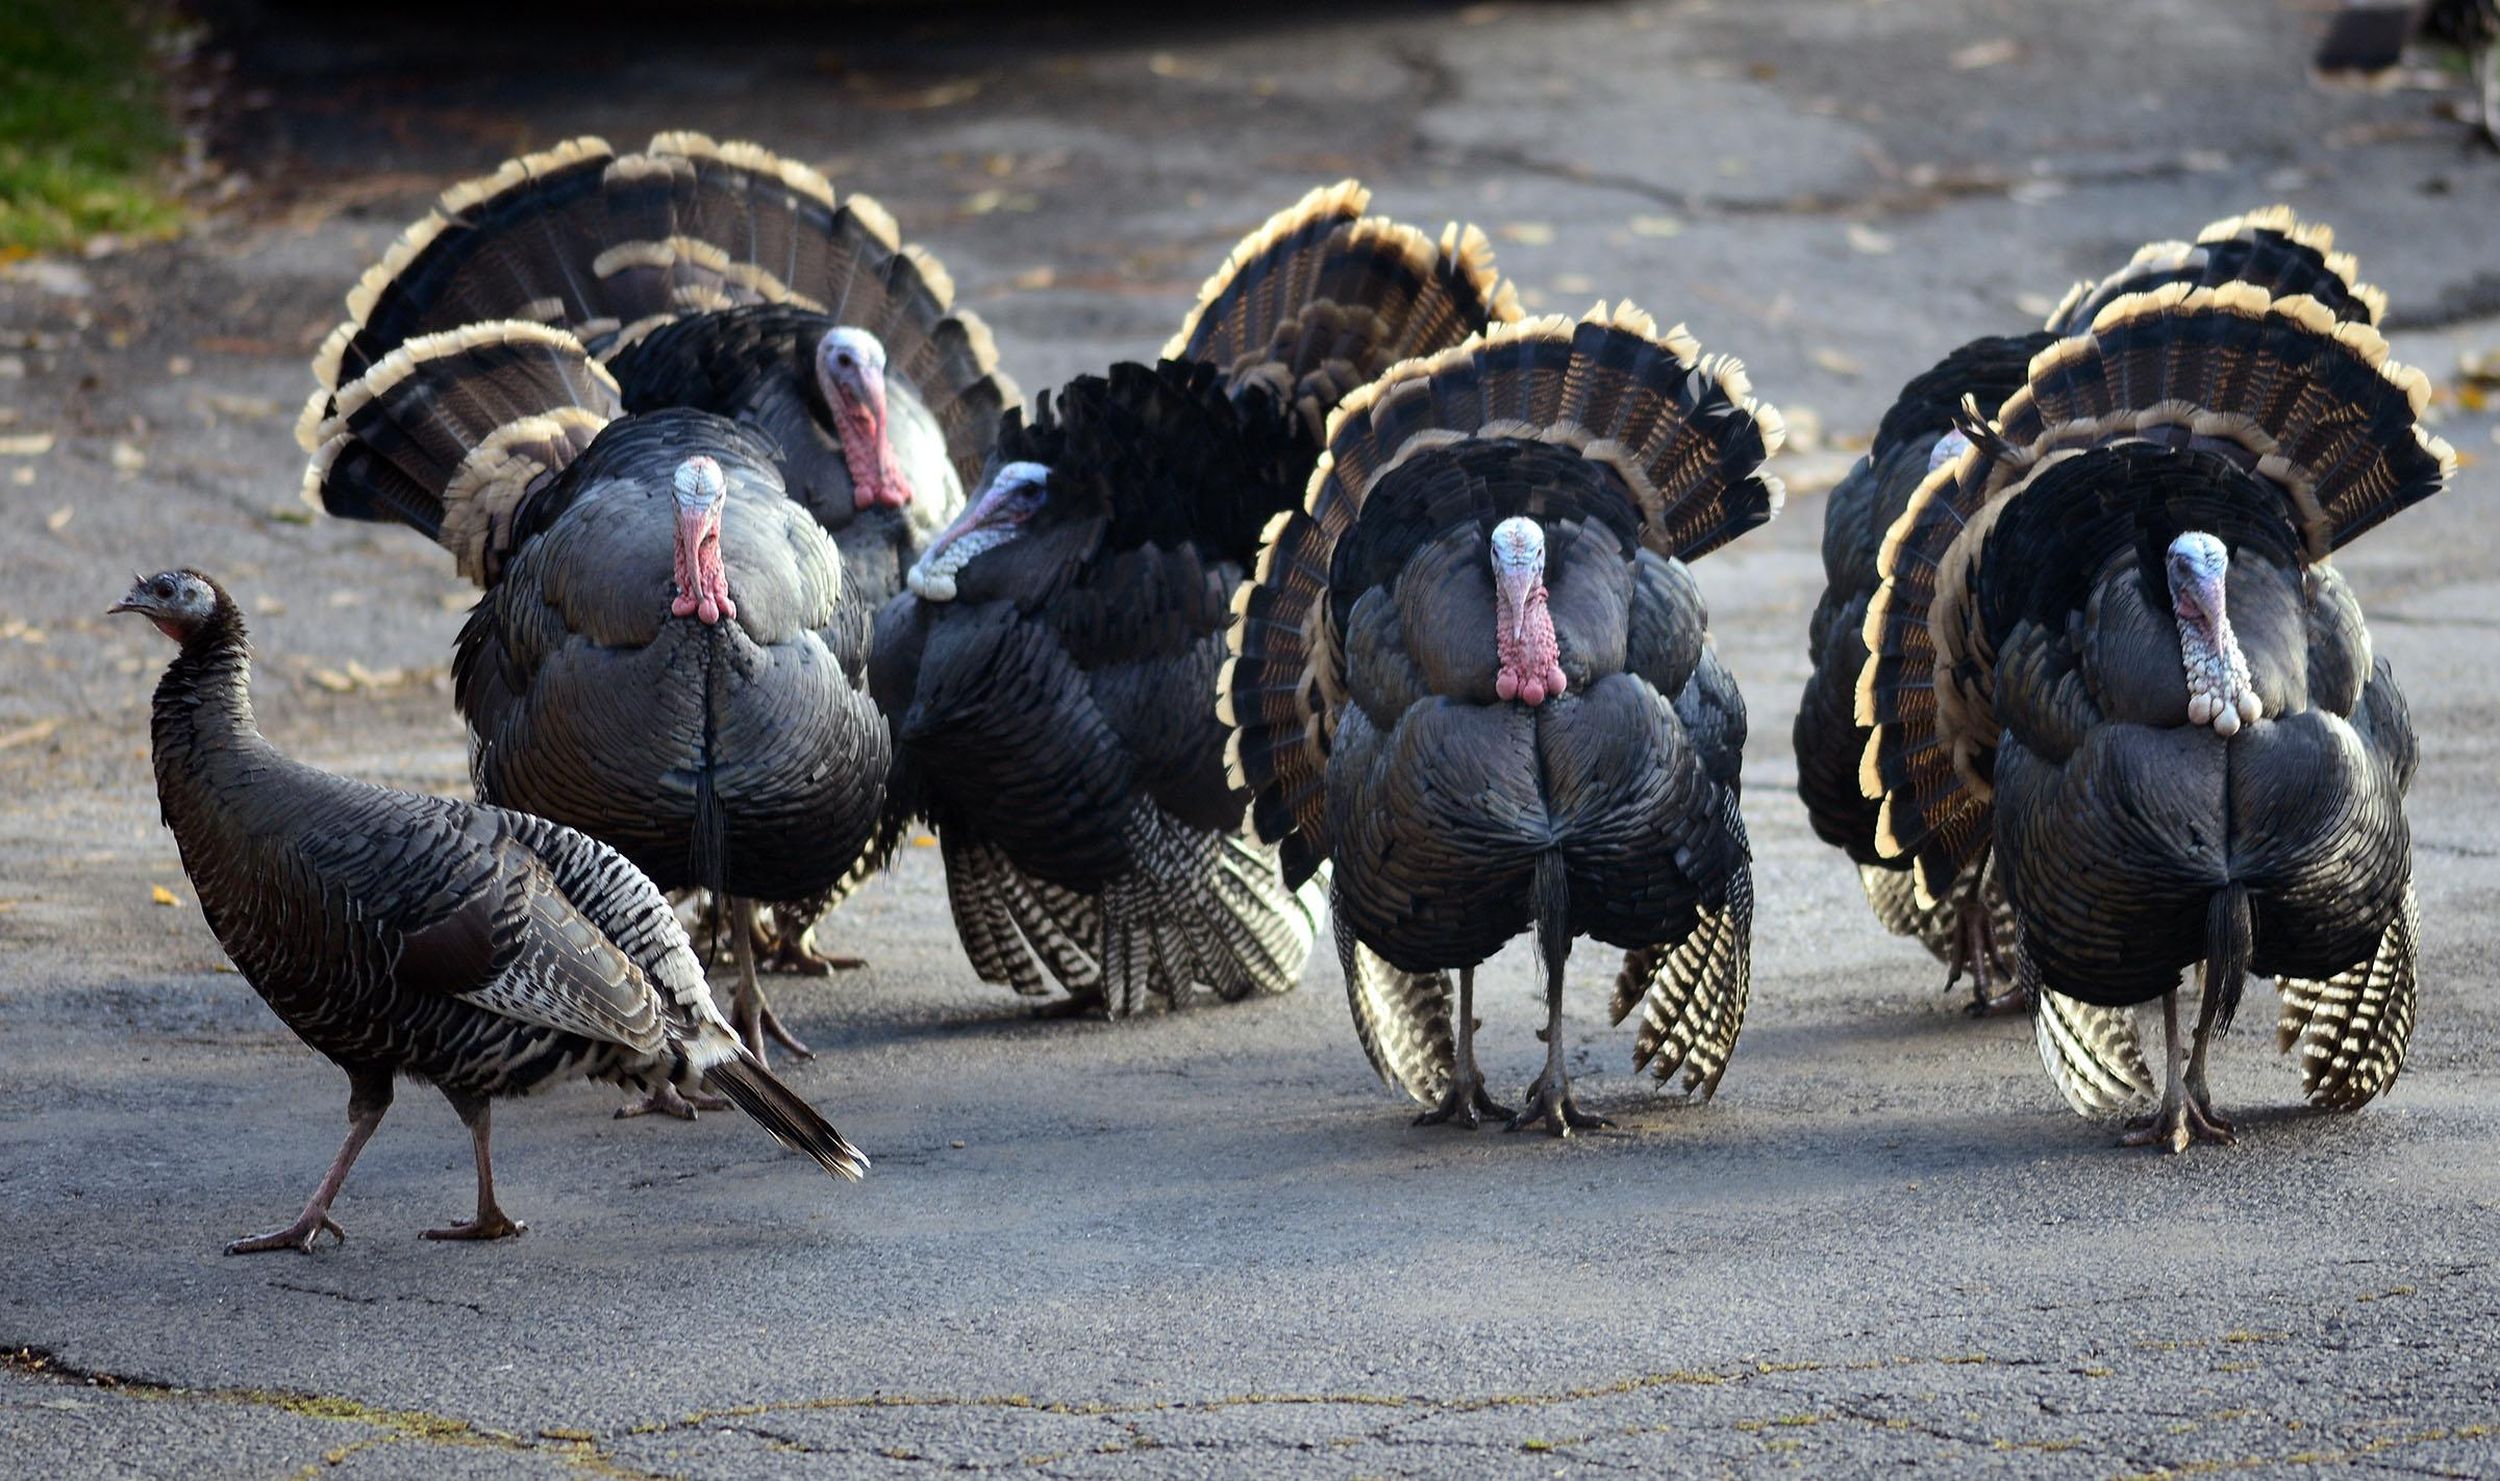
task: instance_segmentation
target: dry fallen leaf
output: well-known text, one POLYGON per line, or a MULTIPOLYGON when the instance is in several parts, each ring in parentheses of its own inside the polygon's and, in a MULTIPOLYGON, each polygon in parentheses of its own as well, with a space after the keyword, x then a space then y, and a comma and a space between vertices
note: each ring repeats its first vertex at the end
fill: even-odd
POLYGON ((152 885, 151 890, 151 900, 157 905, 165 907, 178 907, 182 902, 176 895, 161 885, 152 885))
POLYGON ((10 749, 22 745, 36 743, 48 738, 63 722, 63 718, 55 716, 18 727, 0 735, 0 750, 10 749))
POLYGON ((1895 248, 1894 239, 1889 235, 1863 223, 1851 222, 1846 225, 1846 239, 1852 249, 1862 254, 1875 255, 1890 254, 1895 248))
POLYGON ((1852 357, 1832 347, 1814 347, 1809 353, 1809 359, 1813 364, 1831 374, 1853 378, 1863 374, 1863 365, 1852 357))
POLYGON ((47 516, 45 523, 48 530, 58 533, 72 521, 76 511, 74 505, 63 505, 47 516))
POLYGON ((1158 52, 1151 56, 1148 63, 1149 70, 1155 75, 1169 79, 1192 80, 1204 80, 1215 76, 1214 69, 1205 63, 1184 59, 1167 52, 1158 52))
POLYGON ((1504 239, 1521 244, 1534 246, 1550 244, 1555 238, 1555 230, 1550 224, 1539 222, 1513 222, 1500 227, 1497 234, 1504 239))
POLYGON ((356 687, 355 680, 343 673, 330 668, 315 668, 307 674, 311 681, 324 690, 334 693, 351 693, 356 687))
POLYGON ((1684 228, 1683 222, 1678 218, 1666 215, 1642 215, 1633 217, 1630 222, 1631 231, 1637 236, 1657 238, 1668 238, 1680 234, 1684 228))
POLYGON ((2009 37, 1999 37, 1973 43, 1958 49, 1949 55, 1949 65, 1953 70, 1964 71, 1981 69, 2010 61, 2022 54, 2021 42, 2009 37))
POLYGON ((1055 268, 1046 264, 1019 272, 1010 279, 1010 286, 1019 291, 1040 291, 1052 287, 1055 281, 1055 268))
POLYGON ((0 437, 0 456, 36 457, 45 455, 52 449, 55 440, 53 434, 47 432, 0 437))
POLYGON ((146 454, 135 445, 125 440, 117 440, 111 445, 108 459, 116 471, 126 474, 134 474, 144 469, 147 462, 146 454))
POLYGON ((1587 275, 1578 273, 1557 274, 1553 286, 1558 293, 1569 294, 1586 294, 1594 291, 1595 285, 1594 280, 1587 275))

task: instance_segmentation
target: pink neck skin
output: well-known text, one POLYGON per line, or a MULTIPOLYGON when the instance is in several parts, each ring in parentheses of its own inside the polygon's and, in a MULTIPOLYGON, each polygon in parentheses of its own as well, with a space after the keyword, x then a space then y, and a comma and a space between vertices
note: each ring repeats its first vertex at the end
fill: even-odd
POLYGON ((737 609, 730 597, 720 542, 720 507, 716 504, 696 512, 680 509, 675 548, 675 594, 670 611, 677 617, 693 615, 708 625, 737 616, 737 609))
POLYGON ((1497 581, 1497 694, 1504 700, 1516 699, 1532 707, 1564 692, 1567 682, 1559 666, 1559 646, 1548 608, 1546 587, 1540 579, 1516 594, 1508 581, 1497 581))
POLYGON ((901 508, 910 505, 914 493, 902 471, 887 432, 887 394, 882 374, 865 374, 857 391, 845 385, 834 400, 833 408, 845 460, 853 484, 855 509, 864 510, 880 506, 901 508))

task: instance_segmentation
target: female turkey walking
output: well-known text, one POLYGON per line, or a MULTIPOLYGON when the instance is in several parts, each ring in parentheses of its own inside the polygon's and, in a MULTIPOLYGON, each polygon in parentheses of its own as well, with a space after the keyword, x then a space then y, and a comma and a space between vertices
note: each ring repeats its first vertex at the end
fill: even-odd
MULTIPOLYGON (((998 369, 990 333, 973 312, 954 306, 951 278, 931 254, 901 240, 891 215, 864 194, 839 198, 820 174, 752 145, 675 131, 655 136, 641 153, 618 154, 596 137, 572 140, 453 187, 369 270, 348 298, 351 317, 322 346, 298 438, 315 454, 337 412, 338 391, 409 340, 483 321, 528 320, 571 331, 613 375, 625 411, 687 408, 715 412, 763 436, 787 493, 832 534, 849 596, 839 620, 855 629, 833 643, 854 684, 862 682, 870 622, 929 538, 958 512, 1019 392, 998 369)), ((805 941, 812 920, 881 863, 897 839, 888 829, 823 900, 777 902, 778 964, 811 971, 829 966, 805 941)))
POLYGON ((2231 1138, 2206 1083, 2211 1038, 2229 1026, 2249 970, 2279 979, 2282 1047, 2298 1050, 2307 1097, 2322 1108, 2355 1109, 2391 1085, 2402 1066, 2414 1010, 2417 929, 2403 798, 2416 752, 2401 692, 2330 557, 2344 544, 2441 488, 2455 455, 2419 424, 2429 384, 2388 357, 2372 294, 2352 287, 2322 228, 2306 227, 2298 239, 2333 270, 2292 292, 2254 255, 2235 268, 2216 250, 2201 272, 2150 273, 2077 298, 2075 331, 2040 353, 1993 422, 1966 421, 1966 446, 1922 485, 1885 538, 1865 627, 1859 720, 1870 727, 1863 782, 1880 803, 1877 847, 1910 867, 1922 899, 1941 899, 1991 848, 2018 926, 2017 965, 2041 998, 2034 1021, 2045 1064, 2079 1112, 2120 1110, 2151 1089, 2126 1007, 2161 1000, 2168 1048, 2160 1104, 2125 1139, 2172 1149, 2231 1138), (2180 973, 2201 963, 2204 981, 2192 1048, 2180 1028, 2180 973))
POLYGON ((1826 505, 1823 556, 1827 584, 1807 631, 1811 671, 1793 730, 1800 791, 1816 834, 1849 856, 1880 922, 1894 934, 1914 936, 1948 966, 1947 986, 1970 974, 1975 1015, 2027 1006, 2012 965, 2014 918, 1986 844, 1949 892, 1921 896, 1906 858, 1888 857, 1877 844, 1880 804, 1859 784, 1871 728, 1858 717, 1859 678, 1867 656, 1863 633, 1867 609, 1881 581, 1877 563, 1885 537, 1923 483, 1969 445, 1956 426, 1966 404, 1991 412, 2024 384, 2031 359, 2061 338, 2088 328, 2095 314, 2119 297, 2179 281, 2202 287, 2236 281, 2259 284, 2278 296, 2310 295, 2341 318, 2374 323, 2384 301, 2375 288, 2354 281, 2352 259, 2334 251, 2324 233, 2277 207, 2212 223, 2192 242, 2159 242, 2141 249, 2125 267, 2096 283, 2076 285, 2039 331, 1971 340, 1908 383, 1885 416, 1868 453, 1833 490, 1826 505))
MULTIPOLYGON (((543 815, 615 846, 664 889, 704 888, 732 901, 739 979, 734 1021, 758 1058, 773 1023, 755 973, 753 903, 803 900, 841 881, 880 824, 891 751, 886 724, 858 680, 868 625, 843 583, 844 564, 822 525, 786 494, 769 445, 734 421, 691 409, 625 415, 612 379, 568 333, 511 321, 421 337, 401 346, 341 390, 307 473, 308 496, 335 516, 404 522, 444 544, 486 592, 461 628, 453 662, 454 700, 472 731, 472 773, 482 801, 543 815)), ((664 1093, 654 1110, 687 1111, 664 1093)))
POLYGON ((1782 490, 1760 467, 1783 440, 1777 412, 1752 400, 1742 369, 1633 307, 1491 327, 1481 340, 1395 369, 1339 409, 1306 506, 1274 521, 1253 582, 1241 589, 1220 696, 1234 782, 1249 789, 1260 836, 1281 842, 1290 880, 1333 862, 1332 910, 1357 1030, 1376 1071, 1431 1108, 1421 1119, 1470 1125, 1507 1112, 1489 1097, 1473 1051, 1475 967, 1523 930, 1535 931, 1547 995, 1546 1064, 1511 1126, 1541 1123, 1558 1135, 1606 1123, 1575 1106, 1562 1058, 1562 973, 1573 936, 1587 934, 1627 951, 1612 1004, 1615 1022, 1642 1010, 1635 1061, 1705 1097, 1714 1091, 1741 1026, 1749 982, 1752 903, 1749 846, 1737 805, 1745 707, 1709 642, 1705 606, 1685 565, 1774 516, 1782 490))
POLYGON ((1315 935, 1310 909, 1281 878, 1274 850, 1242 836, 1246 795, 1227 780, 1210 696, 1233 592, 1248 574, 1264 522, 1297 500, 1320 453, 1325 417, 1345 394, 1399 360, 1438 349, 1518 313, 1480 233, 1451 226, 1438 241, 1364 211, 1369 194, 1351 180, 1312 192, 1237 245, 1156 365, 1123 364, 1071 382, 1002 434, 989 487, 911 568, 908 591, 880 613, 872 681, 941 843, 956 928, 983 979, 1038 996, 1055 977, 1074 1008, 1124 1016, 1158 996, 1178 1007, 1203 987, 1228 1000, 1294 986, 1315 935))
POLYGON ((299 1219, 281 1230, 233 1241, 228 1254, 311 1248, 323 1231, 345 1238, 329 1207, 405 1075, 441 1089, 473 1137, 478 1206, 472 1219, 425 1232, 430 1239, 495 1239, 522 1232, 495 1200, 489 1143, 491 1102, 581 1075, 645 1090, 717 1090, 779 1139, 841 1177, 860 1178, 868 1161, 745 1048, 718 1012, 688 941, 660 892, 619 854, 576 832, 522 813, 374 786, 314 769, 284 756, 257 731, 249 691, 250 652, 242 612, 213 580, 188 568, 139 579, 110 610, 143 614, 180 647, 155 693, 151 736, 160 802, 211 929, 245 978, 297 1036, 348 1073, 350 1134, 299 1219))

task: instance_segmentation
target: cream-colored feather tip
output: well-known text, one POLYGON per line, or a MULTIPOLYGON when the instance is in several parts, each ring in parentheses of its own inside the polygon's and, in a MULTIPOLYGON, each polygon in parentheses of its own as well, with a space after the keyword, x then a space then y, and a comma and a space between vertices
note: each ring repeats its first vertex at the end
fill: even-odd
POLYGON ((2370 323, 2376 324, 2384 321, 2387 311, 2387 296, 2376 284, 2354 283, 2351 288, 2352 295, 2364 306, 2370 323))
POLYGON ((1249 783, 1242 757, 1243 734, 1238 728, 1228 732, 1224 748, 1224 762, 1228 788, 1236 791, 1247 791, 1249 783))
POLYGON ((914 265, 939 310, 944 311, 952 307, 956 290, 951 274, 935 256, 916 244, 906 243, 900 249, 902 255, 914 265))
POLYGON ((2381 373, 2390 383, 2403 390, 2412 413, 2417 419, 2427 411, 2432 395, 2432 388, 2429 378, 2419 368, 2388 358, 2379 366, 2381 373))
POLYGON ((2354 321, 2336 323, 2331 332, 2335 340, 2361 358, 2373 368, 2384 372, 2388 362, 2389 348, 2385 339, 2374 327, 2354 321))
POLYGON ((2043 329, 2056 330, 2076 308, 2095 286, 2089 282, 2078 281, 2071 286, 2057 302, 2043 322, 2043 329))
POLYGON ((1237 646, 1220 666, 1215 685, 1215 714, 1219 722, 1229 728, 1238 729, 1233 693, 1235 677, 1240 660, 1237 646))
POLYGON ((1729 354, 1711 354, 1701 358, 1694 367, 1716 383, 1731 401, 1741 405, 1751 396, 1752 384, 1741 360, 1729 354))
POLYGON ((327 438, 327 424, 334 393, 328 386, 316 386, 307 399, 295 425, 294 434, 299 447, 308 457, 317 451, 327 438))
POLYGON ((1605 321, 1615 327, 1655 342, 1660 341, 1656 317, 1627 298, 1617 304, 1611 318, 1605 321))
POLYGON ((352 322, 359 328, 368 320, 381 292, 425 250, 451 224, 443 210, 432 210, 403 230, 377 262, 367 268, 346 296, 346 305, 352 322))
POLYGON ((645 153, 657 156, 673 156, 696 159, 717 157, 720 145, 711 137, 695 130, 672 130, 655 133, 645 146, 645 153))
POLYGON ((355 381, 338 391, 336 418, 340 424, 415 373, 420 365, 490 344, 538 345, 553 353, 577 358, 590 378, 621 399, 617 384, 603 364, 591 358, 576 338, 560 328, 523 321, 489 321, 418 337, 395 349, 355 381))
POLYGON ((2110 276, 2117 279, 2128 275, 2128 270, 2150 266, 2175 267, 2183 265, 2187 257, 2195 250, 2192 244, 2172 239, 2146 243, 2135 251, 2125 269, 2110 276))
POLYGON ((508 160, 488 175, 461 182, 447 189, 439 199, 439 209, 445 216, 455 216, 534 177, 568 167, 586 159, 612 155, 612 149, 604 139, 596 136, 582 136, 562 142, 548 149, 508 160))
MULTIPOLYGON (((1761 438, 1766 459, 1775 455, 1785 446, 1787 435, 1784 415, 1771 403, 1754 399, 1748 399, 1740 403, 1755 420, 1761 438)), ((1773 491, 1772 505, 1775 511, 1784 501, 1784 487, 1773 491)), ((1778 483, 1777 479, 1765 479, 1771 483, 1778 483)))
MULTIPOLYGON (((1328 448, 1324 448, 1306 485, 1302 509, 1305 515, 1316 518, 1320 500, 1335 470, 1333 447, 1340 423, 1345 413, 1342 406, 1330 415, 1327 433, 1328 448)), ((1275 537, 1280 528, 1272 522, 1260 555, 1256 579, 1263 583, 1268 579, 1275 552, 1275 537)))
MULTIPOLYGON (((2055 375, 2063 368, 2074 362, 2091 358, 2097 351, 2091 340, 2084 337, 2071 337, 2053 341, 2034 354, 2026 366, 2026 382, 2035 383, 2055 375)), ((1974 416, 1984 415, 1976 405, 1975 398, 1965 395, 1964 412, 1974 416)))
POLYGON ((898 224, 894 216, 874 198, 865 194, 853 193, 842 203, 842 209, 858 221, 867 234, 888 252, 899 250, 901 242, 898 224))
POLYGON ((2418 443, 2437 463, 2443 480, 2454 478, 2460 469, 2459 457, 2452 445, 2426 428, 2418 425, 2413 429, 2418 443))
POLYGON ((350 440, 343 432, 332 436, 307 460, 299 491, 302 501, 317 511, 326 512, 326 506, 321 497, 320 490, 338 456, 350 440))
MULTIPOLYGON (((1246 616, 1250 598, 1249 593, 1251 586, 1265 583, 1271 575, 1279 542, 1298 514, 1296 510, 1288 508, 1276 511, 1266 522, 1259 537, 1259 548, 1253 580, 1236 588, 1230 603, 1233 616, 1238 619, 1246 616)), ((1321 461, 1323 471, 1333 463, 1324 452, 1321 461)), ((1236 633, 1240 630, 1237 621, 1230 630, 1236 633)))
POLYGON ((2285 298, 2271 301, 2268 311, 2289 320, 2306 332, 2322 336, 2334 334, 2340 321, 2331 309, 2310 295, 2293 295, 2285 298))

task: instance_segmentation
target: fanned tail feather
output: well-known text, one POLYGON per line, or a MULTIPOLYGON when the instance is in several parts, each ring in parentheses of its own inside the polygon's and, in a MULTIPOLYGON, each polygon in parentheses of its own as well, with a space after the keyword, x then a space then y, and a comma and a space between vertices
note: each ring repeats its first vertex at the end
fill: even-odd
POLYGON ((485 585, 509 549, 512 526, 534 488, 576 458, 621 411, 615 383, 571 335, 540 325, 511 321, 480 324, 422 337, 397 348, 339 393, 335 414, 322 424, 302 484, 307 501, 337 517, 407 523, 454 552, 463 574, 485 585))
POLYGON ((2097 1006, 2043 988, 2025 957, 2018 956, 2032 1000, 2035 1042, 2043 1064, 2066 1102, 2077 1114, 2090 1118, 2110 1118, 2140 1111, 2153 1103, 2159 1089, 2145 1060, 2132 1009, 2097 1006))
MULTIPOLYGON (((1878 562, 1883 582, 1867 609, 1856 721, 1872 729, 1860 778, 1867 796, 1882 799, 1877 844, 1885 857, 1913 859, 1921 903, 1939 898, 1990 838, 1994 674, 1981 614, 1989 583, 1981 562, 1988 534, 2033 487, 2092 489, 2091 466, 2069 460, 2178 453, 2209 460, 2277 493, 2281 522, 2308 560, 2321 560, 2385 519, 2436 492, 2455 467, 2455 453, 2419 423, 2430 391, 2423 375, 2390 359, 2378 331, 2307 296, 2276 299, 2248 282, 2207 287, 2177 280, 2106 304, 2084 330, 2042 350, 1991 426, 1972 417, 1970 449, 1930 474, 1886 536, 1878 562)), ((2082 568, 2105 553, 2080 550, 2050 565, 2082 568)))
POLYGON ((2376 325, 2385 315, 2385 296, 2377 287, 2359 281, 2353 256, 2333 249, 2334 231, 2324 223, 2301 221, 2287 206, 2275 205, 2210 223, 2192 243, 2167 241, 2141 247, 2128 264, 2094 284, 2077 284, 2047 319, 2046 329, 2060 335, 2083 332, 2103 309, 2120 298, 2178 282, 2201 288, 2240 282, 2261 289, 2271 298, 2309 297, 2323 304, 2337 319, 2376 325))
POLYGON ((1518 439, 1567 446, 1615 471, 1645 544, 1664 555, 1693 560, 1772 518, 1783 500, 1780 482, 1759 469, 1784 439, 1777 410, 1754 399, 1740 364, 1707 356, 1681 326, 1660 333, 1653 318, 1633 305, 1599 306, 1581 321, 1555 317, 1490 326, 1480 340, 1398 366, 1340 403, 1303 509, 1278 515, 1268 524, 1254 579, 1235 593, 1228 661, 1218 682, 1231 779, 1253 793, 1251 820, 1261 839, 1283 844, 1289 878, 1304 879, 1326 853, 1323 778, 1335 711, 1346 695, 1343 660, 1327 596, 1331 559, 1383 477, 1403 461, 1466 440, 1518 439))

